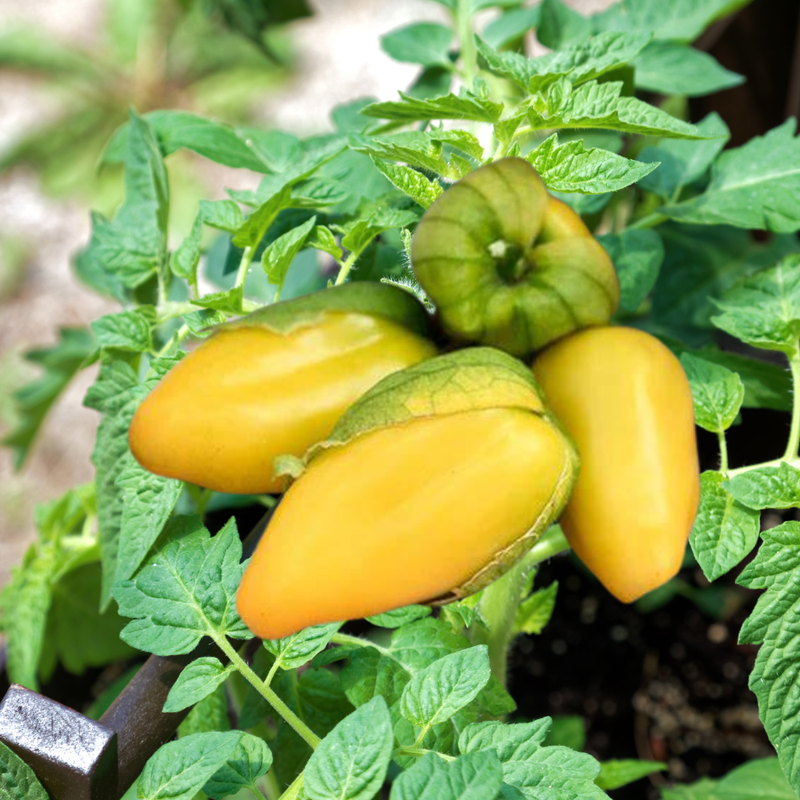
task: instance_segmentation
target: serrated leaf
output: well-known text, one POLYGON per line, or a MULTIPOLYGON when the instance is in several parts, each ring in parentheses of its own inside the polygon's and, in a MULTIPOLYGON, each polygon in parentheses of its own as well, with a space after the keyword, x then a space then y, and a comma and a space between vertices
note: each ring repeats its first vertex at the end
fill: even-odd
POLYGON ((195 734, 216 731, 227 731, 231 729, 228 713, 228 707, 226 694, 224 686, 220 686, 195 705, 178 727, 178 737, 181 738, 195 734))
POLYGON ((309 247, 326 253, 332 256, 337 261, 341 259, 342 255, 342 250, 330 229, 324 226, 316 225, 309 234, 306 243, 309 247))
POLYGON ((724 475, 709 470, 701 475, 701 490, 699 507, 689 538, 692 550, 708 581, 714 581, 738 564, 752 551, 758 540, 760 516, 739 502, 727 489, 724 475))
POLYGON ((434 127, 427 132, 429 139, 456 148, 460 150, 471 158, 479 162, 484 158, 484 148, 479 139, 473 134, 465 130, 438 128, 434 127))
POLYGON ((533 129, 574 128, 595 128, 615 130, 622 132, 682 139, 703 139, 708 138, 695 126, 678 119, 664 111, 633 97, 622 96, 623 82, 612 81, 601 83, 592 80, 573 89, 567 79, 563 79, 548 87, 541 104, 535 103, 529 108, 528 118, 533 129))
POLYGON ((745 77, 726 69, 710 54, 677 42, 655 41, 647 45, 632 63, 635 69, 634 81, 637 88, 665 95, 684 95, 690 97, 699 97, 737 86, 744 82, 745 77))
POLYGON ((555 605, 558 588, 558 582, 554 581, 547 587, 536 591, 519 604, 513 626, 513 631, 529 634, 540 634, 551 618, 555 605))
POLYGON ((138 783, 138 800, 191 800, 214 775, 222 767, 233 757, 240 739, 244 734, 239 731, 197 733, 163 745, 147 762, 138 783))
POLYGON ((460 634, 453 632, 448 623, 429 617, 403 626, 393 632, 389 647, 379 647, 372 644, 350 653, 350 662, 341 672, 341 684, 349 700, 357 706, 367 702, 376 695, 382 695, 390 706, 399 700, 405 686, 413 675, 438 658, 470 646, 468 640, 460 634))
POLYGON ((234 519, 230 520, 213 539, 196 517, 172 517, 165 535, 165 543, 157 548, 134 579, 115 582, 113 592, 122 615, 135 618, 123 631, 122 638, 134 647, 161 655, 172 655, 190 652, 204 636, 246 639, 252 636, 236 612, 235 597, 244 568, 240 563, 242 551, 234 519))
POLYGON ((719 780, 704 778, 697 782, 689 785, 675 785, 671 789, 662 789, 662 800, 795 800, 797 795, 785 778, 777 758, 765 758, 752 760, 734 769, 719 780))
POLYGON ((193 299, 188 301, 193 305, 220 313, 227 317, 228 315, 239 316, 242 312, 243 290, 243 285, 239 285, 230 290, 207 294, 198 299, 193 299))
POLYGON ((655 286, 665 255, 664 245, 658 233, 651 229, 628 229, 620 233, 601 235, 596 238, 608 253, 618 273, 620 285, 620 306, 623 310, 632 312, 636 311, 655 286))
POLYGON ((770 508, 785 508, 800 507, 800 470, 783 461, 777 466, 768 466, 755 468, 733 477, 724 486, 736 500, 749 508, 758 510, 770 508))
POLYGON ((344 718, 322 741, 312 755, 304 771, 304 789, 310 800, 371 800, 383 784, 392 753, 393 739, 388 709, 382 697, 376 697, 344 718))
POLYGON ((273 654, 282 669, 296 669, 312 659, 327 646, 333 636, 341 626, 341 623, 330 623, 306 628, 286 638, 275 640, 264 640, 263 644, 267 651, 273 654))
POLYGON ((400 703, 400 711, 407 720, 422 728, 427 728, 445 721, 475 698, 487 683, 491 674, 487 646, 480 645, 442 657, 414 675, 404 689, 400 703))
POLYGON ((800 334, 800 254, 786 257, 775 266, 745 278, 724 293, 721 300, 716 303, 723 313, 712 318, 714 325, 750 345, 791 355, 797 351, 800 334))
POLYGON ((738 414, 744 399, 744 386, 740 377, 735 373, 718 364, 714 364, 687 353, 679 358, 690 383, 694 404, 696 424, 713 433, 722 433, 730 427, 738 414))
POLYGON ((454 34, 450 27, 437 23, 429 22, 421 22, 402 27, 380 37, 381 47, 389 56, 398 61, 429 66, 439 65, 451 70, 452 64, 449 58, 449 47, 454 34))
POLYGON ((275 300, 277 300, 283 287, 291 263, 303 247, 309 234, 314 227, 316 222, 315 216, 279 237, 265 249, 262 258, 262 265, 267 275, 269 282, 277 287, 275 300))
POLYGON ((257 780, 268 772, 272 764, 272 754, 264 740, 256 736, 243 733, 233 753, 226 762, 203 787, 203 792, 213 798, 220 798, 235 794, 244 788, 249 787, 257 793, 261 793, 255 785, 257 780))
POLYGON ((406 227, 415 223, 420 219, 417 211, 387 208, 374 212, 369 218, 359 220, 347 229, 342 238, 342 247, 358 255, 362 253, 372 240, 381 233, 388 229, 406 227))
POLYGON ((418 99, 399 91, 401 101, 374 103, 362 109, 361 113, 367 116, 382 119, 408 122, 428 120, 443 120, 447 119, 468 120, 492 123, 497 122, 503 110, 503 104, 481 99, 471 95, 462 97, 452 93, 439 97, 427 99, 418 99))
POLYGON ((256 207, 235 233, 232 243, 238 247, 255 247, 260 243, 269 227, 273 222, 280 211, 287 206, 291 192, 291 185, 283 185, 275 193, 270 195, 256 207))
POLYGON ((599 764, 593 757, 562 746, 544 747, 543 742, 551 722, 550 717, 524 724, 506 724, 498 722, 479 723, 468 726, 459 737, 459 749, 463 754, 493 749, 502 762, 504 783, 517 789, 521 797, 533 800, 607 800, 607 796, 594 782, 601 769, 599 764))
POLYGON ((531 59, 514 52, 498 52, 476 36, 476 45, 480 63, 490 71, 515 82, 524 90, 535 93, 545 88, 562 76, 566 76, 574 87, 597 78, 630 62, 643 48, 651 38, 650 34, 614 32, 606 32, 552 53, 531 59))
POLYGON ((681 188, 692 183, 702 177, 726 144, 730 136, 729 128, 716 112, 712 112, 695 126, 704 134, 718 137, 713 139, 695 141, 683 140, 665 140, 654 146, 646 146, 638 156, 639 162, 659 162, 659 167, 641 180, 640 187, 669 199, 675 197, 681 188))
POLYGON ((558 50, 584 41, 594 33, 590 19, 559 0, 544 0, 540 5, 541 17, 536 33, 537 39, 544 45, 552 50, 558 50))
POLYGON ((411 605, 366 618, 372 624, 381 627, 395 629, 430 615, 432 609, 428 606, 414 605, 411 605))
POLYGON ((405 771, 393 782, 389 800, 495 800, 502 784, 502 767, 496 755, 490 751, 483 751, 462 756, 452 761, 444 761, 436 754, 430 753, 421 758, 409 769, 405 771))
POLYGON ((595 780, 596 784, 604 790, 609 791, 624 786, 658 771, 662 771, 668 768, 666 764, 660 762, 631 759, 616 760, 603 761, 601 772, 595 780))
POLYGON ((178 247, 170 255, 169 263, 171 272, 177 277, 187 280, 193 287, 197 282, 197 269, 201 253, 201 246, 203 222, 203 213, 202 208, 195 217, 191 230, 178 247))
POLYGON ((163 708, 164 713, 180 711, 195 704, 217 689, 235 668, 231 663, 225 666, 215 657, 200 657, 189 663, 181 672, 177 680, 170 690, 163 708))
POLYGON ((0 741, 0 794, 9 800, 49 800, 48 795, 31 768, 13 751, 0 741))
POLYGON ((418 169, 444 176, 450 174, 450 167, 444 156, 441 142, 433 139, 428 133, 417 131, 409 131, 387 137, 362 137, 353 141, 352 146, 355 151, 367 155, 372 159, 400 161, 418 169))
POLYGON ((635 183, 655 169, 654 165, 637 162, 608 151, 596 148, 586 149, 582 140, 575 140, 559 144, 558 134, 554 133, 535 149, 529 152, 525 157, 534 167, 550 189, 563 192, 580 192, 586 194, 596 194, 615 191, 635 183))
POLYGON ((238 204, 231 200, 219 200, 215 201, 201 200, 199 206, 199 214, 205 224, 211 227, 231 233, 235 233, 244 223, 243 214, 238 204))
POLYGON ((704 224, 726 224, 748 229, 760 229, 780 233, 792 233, 800 229, 800 139, 795 137, 796 120, 790 117, 783 124, 737 148, 730 149, 721 154, 712 167, 711 181, 703 193, 683 202, 665 206, 660 210, 667 216, 687 223, 704 224))
POLYGON ((2 439, 2 444, 13 449, 15 470, 21 468, 51 407, 81 367, 86 364, 97 346, 88 330, 81 328, 59 328, 59 342, 52 347, 28 351, 24 359, 44 369, 44 373, 13 393, 14 413, 18 420, 14 428, 2 439))
POLYGON ((150 351, 153 347, 152 336, 152 330, 156 322, 155 307, 147 305, 143 305, 133 310, 104 315, 93 321, 90 325, 98 345, 102 348, 110 348, 137 353, 150 351))
POLYGON ((409 167, 400 165, 393 165, 375 157, 371 157, 377 169, 390 180, 392 184, 405 193, 426 210, 442 194, 443 190, 440 184, 427 178, 420 172, 409 167))
POLYGON ((765 589, 751 615, 743 624, 740 634, 740 643, 761 644, 748 686, 757 696, 760 716, 770 740, 776 748, 781 766, 794 790, 800 789, 800 680, 797 663, 799 657, 796 629, 800 598, 800 522, 786 522, 762 533, 762 543, 754 559, 746 567, 736 582, 750 589, 765 589))

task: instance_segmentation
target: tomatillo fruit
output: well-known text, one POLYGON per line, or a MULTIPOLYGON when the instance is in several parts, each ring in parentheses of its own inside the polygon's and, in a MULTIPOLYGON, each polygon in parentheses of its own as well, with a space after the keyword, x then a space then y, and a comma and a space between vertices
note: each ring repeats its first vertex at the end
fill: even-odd
POLYGON ((692 397, 688 381, 678 359, 658 340, 643 331, 621 327, 587 328, 555 343, 539 355, 532 366, 550 408, 574 440, 581 457, 581 471, 560 523, 568 541, 582 561, 610 592, 622 602, 632 602, 674 576, 680 568, 686 544, 698 508, 700 483, 692 397))
POLYGON ((343 416, 330 440, 311 450, 303 464, 287 462, 298 476, 279 505, 246 570, 237 597, 238 613, 253 632, 265 639, 281 638, 313 624, 369 616, 412 603, 446 603, 480 590, 512 566, 558 516, 569 495, 578 463, 573 445, 546 411, 531 373, 520 362, 494 349, 476 348, 434 358, 383 379, 343 416))
POLYGON ((343 412, 369 388, 386 375, 436 355, 436 347, 426 336, 429 316, 420 302, 403 289, 376 283, 353 283, 271 306, 222 327, 169 371, 137 410, 128 433, 131 451, 141 465, 152 472, 226 493, 269 493, 281 491, 285 481, 273 475, 273 460, 280 454, 302 455, 310 446, 326 438, 343 412))
POLYGON ((537 351, 551 342, 583 327, 607 324, 619 304, 619 280, 609 256, 572 209, 550 195, 532 165, 520 158, 506 158, 477 169, 445 191, 426 212, 416 228, 412 243, 412 266, 416 277, 436 306, 444 329, 456 339, 490 345, 520 357, 537 351))

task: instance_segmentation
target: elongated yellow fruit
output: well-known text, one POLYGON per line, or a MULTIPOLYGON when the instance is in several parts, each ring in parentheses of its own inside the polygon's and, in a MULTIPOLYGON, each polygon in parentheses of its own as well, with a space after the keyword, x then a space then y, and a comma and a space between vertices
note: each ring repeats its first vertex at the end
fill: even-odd
POLYGON ((582 467, 571 498, 560 521, 568 541, 581 560, 617 599, 630 603, 668 580, 678 572, 699 502, 699 472, 692 398, 687 378, 678 360, 661 342, 643 331, 619 327, 599 327, 577 332, 553 344, 537 357, 533 370, 544 392, 546 403, 570 434, 580 453, 582 467))
POLYGON ((279 506, 245 574, 238 596, 238 611, 250 629, 263 638, 280 638, 312 624, 367 616, 412 603, 431 601, 468 582, 553 510, 553 497, 562 498, 574 472, 572 449, 552 423, 529 411, 505 408, 470 411, 439 417, 428 417, 367 433, 343 447, 322 452, 289 490, 279 506))
POLYGON ((273 459, 282 454, 302 455, 308 447, 325 438, 348 407, 383 376, 435 355, 436 349, 430 341, 401 324, 379 316, 353 312, 329 311, 284 333, 259 325, 221 330, 178 363, 144 401, 135 415, 128 435, 132 453, 145 468, 157 474, 178 479, 219 491, 234 493, 264 493, 281 491, 283 482, 273 476, 273 459))

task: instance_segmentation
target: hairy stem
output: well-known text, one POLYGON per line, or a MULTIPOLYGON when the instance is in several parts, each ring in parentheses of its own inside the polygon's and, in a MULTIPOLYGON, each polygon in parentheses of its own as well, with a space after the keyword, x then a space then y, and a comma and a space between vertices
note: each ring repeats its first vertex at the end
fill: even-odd
POLYGON ((217 644, 247 681, 255 688, 270 705, 312 749, 316 749, 321 740, 294 713, 280 698, 277 694, 262 682, 258 676, 238 654, 224 636, 214 637, 217 644))
POLYGON ((335 281, 336 286, 340 285, 344 282, 358 257, 356 253, 351 252, 345 261, 341 264, 339 272, 335 281))
POLYGON ((303 785, 303 773, 301 773, 292 783, 281 796, 279 800, 296 800, 300 795, 303 785))

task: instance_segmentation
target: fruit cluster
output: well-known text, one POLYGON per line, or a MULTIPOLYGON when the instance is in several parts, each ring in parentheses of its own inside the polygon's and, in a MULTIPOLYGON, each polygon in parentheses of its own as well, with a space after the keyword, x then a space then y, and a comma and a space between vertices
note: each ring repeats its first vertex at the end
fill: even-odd
POLYGON ((437 309, 433 319, 412 293, 390 285, 354 282, 268 307, 222 327, 170 371, 140 407, 129 430, 132 453, 148 470, 220 491, 246 494, 286 491, 244 575, 237 602, 242 619, 261 638, 280 638, 313 624, 372 615, 412 603, 446 603, 478 591, 509 569, 557 519, 574 551, 611 593, 629 603, 677 573, 699 500, 699 480, 691 393, 680 363, 660 341, 639 330, 608 325, 620 299, 614 265, 575 212, 549 194, 533 168, 524 159, 507 158, 482 167, 449 188, 423 216, 412 241, 412 269, 437 309), (443 332, 451 352, 441 355, 433 337, 443 332))

